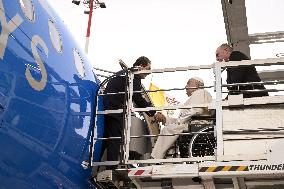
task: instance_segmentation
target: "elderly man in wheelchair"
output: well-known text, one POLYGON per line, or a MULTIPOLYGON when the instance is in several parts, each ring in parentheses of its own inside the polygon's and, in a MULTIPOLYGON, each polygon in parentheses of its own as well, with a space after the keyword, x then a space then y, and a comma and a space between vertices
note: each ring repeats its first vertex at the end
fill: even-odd
MULTIPOLYGON (((212 120, 212 116, 210 111, 206 108, 191 108, 189 109, 182 109, 179 115, 176 119, 168 117, 166 119, 165 127, 161 130, 161 134, 158 138, 151 154, 151 157, 155 159, 161 159, 165 158, 168 150, 175 142, 178 138, 179 149, 179 153, 180 157, 198 156, 213 155, 212 152, 214 149, 214 135, 211 131, 213 131, 214 120, 212 120), (197 134, 180 137, 179 136, 183 131, 192 132, 211 132, 208 134, 197 134), (169 136, 162 136, 164 135, 171 135, 169 136)), ((204 84, 203 79, 196 77, 192 77, 194 78, 189 79, 186 86, 186 93, 189 97, 189 98, 184 105, 189 105, 193 106, 198 104, 202 104, 211 103, 212 99, 210 93, 203 88, 204 84)), ((177 155, 173 154, 172 157, 178 157, 177 155)))

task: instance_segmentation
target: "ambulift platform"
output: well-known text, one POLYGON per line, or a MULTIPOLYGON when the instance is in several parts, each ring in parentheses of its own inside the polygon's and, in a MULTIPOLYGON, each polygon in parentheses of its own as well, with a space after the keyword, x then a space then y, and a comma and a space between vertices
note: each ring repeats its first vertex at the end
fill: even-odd
MULTIPOLYGON (((215 156, 164 159, 156 160, 152 159, 146 160, 128 160, 127 164, 141 164, 145 166, 136 168, 117 170, 108 170, 100 172, 95 179, 100 188, 136 188, 155 189, 159 188, 192 189, 251 189, 284 188, 284 103, 284 96, 258 97, 256 98, 244 99, 240 96, 229 97, 227 101, 221 101, 221 110, 216 109, 216 121, 217 128, 215 129, 217 144, 215 151, 215 156), (222 118, 220 123, 218 123, 218 116, 222 118), (159 165, 154 164, 159 162, 159 165)), ((214 101, 212 106, 216 105, 218 102, 214 101)))

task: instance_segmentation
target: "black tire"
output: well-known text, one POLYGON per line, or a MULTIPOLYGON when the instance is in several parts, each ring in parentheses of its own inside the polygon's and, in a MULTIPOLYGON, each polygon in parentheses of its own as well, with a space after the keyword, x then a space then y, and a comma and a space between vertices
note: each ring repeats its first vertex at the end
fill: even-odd
POLYGON ((205 134, 195 134, 192 138, 190 142, 189 149, 189 153, 190 157, 196 157, 213 156, 214 154, 216 144, 216 140, 214 136, 214 126, 212 125, 208 126, 207 126, 199 130, 198 132, 209 132, 205 134))

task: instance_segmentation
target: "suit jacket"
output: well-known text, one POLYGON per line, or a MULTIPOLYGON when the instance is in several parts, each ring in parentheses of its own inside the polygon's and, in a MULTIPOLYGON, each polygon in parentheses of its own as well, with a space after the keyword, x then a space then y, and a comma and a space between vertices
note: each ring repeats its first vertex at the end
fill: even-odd
MULTIPOLYGON (((227 84, 238 83, 256 82, 260 82, 261 81, 254 66, 249 65, 247 66, 240 66, 231 68, 227 68, 227 84)), ((248 90, 261 89, 265 89, 264 85, 262 84, 255 85, 257 84, 253 85, 241 86, 236 86, 228 87, 229 93, 229 95, 240 94, 240 90, 248 90)), ((249 60, 249 58, 244 54, 238 51, 233 51, 230 56, 229 61, 234 61, 249 60)), ((259 97, 264 96, 268 96, 268 92, 244 92, 243 95, 244 98, 259 97)))
MULTIPOLYGON (((116 94, 112 95, 108 95, 104 96, 103 100, 104 102, 104 110, 111 110, 122 109, 124 105, 124 99, 125 95, 123 94, 116 94)), ((114 78, 110 79, 110 80, 107 85, 105 90, 104 93, 112 93, 125 92, 126 82, 126 77, 124 76, 117 76, 114 78)), ((143 98, 141 93, 133 93, 133 100, 137 107, 143 108, 152 106, 150 102, 148 102, 143 98)), ((133 91, 141 91, 143 90, 141 82, 141 77, 140 79, 139 75, 135 75, 133 81, 133 91)), ((146 112, 149 116, 153 116, 155 113, 155 111, 148 111, 150 112, 146 112)), ((110 114, 114 117, 116 115, 121 116, 121 114, 110 114)))

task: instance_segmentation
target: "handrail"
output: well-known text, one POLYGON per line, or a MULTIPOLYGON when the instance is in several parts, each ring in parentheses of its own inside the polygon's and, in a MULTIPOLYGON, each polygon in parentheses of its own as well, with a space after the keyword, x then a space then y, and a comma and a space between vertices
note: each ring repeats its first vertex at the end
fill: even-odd
MULTIPOLYGON (((152 137, 165 136, 178 136, 176 135, 180 136, 178 135, 185 136, 199 134, 203 134, 214 133, 211 131, 207 131, 209 132, 196 132, 180 133, 166 134, 150 135, 141 135, 137 136, 139 135, 134 136, 136 135, 131 135, 130 138, 135 138, 150 137, 148 138, 152 137)), ((93 138, 96 140, 107 140, 116 139, 120 139, 123 137, 110 137, 106 138, 102 137, 98 137, 100 138, 93 138)))
POLYGON ((258 59, 251 60, 233 61, 223 62, 219 62, 213 63, 218 65, 222 68, 230 67, 245 66, 253 65, 254 66, 263 66, 280 65, 284 65, 284 58, 280 57, 282 58, 276 58, 258 59))
MULTIPOLYGON (((103 92, 97 96, 124 94, 128 97, 125 111, 128 116, 126 116, 126 129, 124 133, 123 137, 114 137, 104 138, 94 137, 93 140, 104 140, 119 139, 124 138, 124 157, 123 164, 128 164, 133 160, 128 160, 129 152, 125 152, 129 149, 129 142, 131 138, 151 137, 164 136, 187 135, 204 134, 209 132, 205 132, 177 133, 169 135, 152 135, 130 136, 130 130, 131 124, 130 115, 134 112, 145 112, 153 110, 159 111, 166 110, 188 109, 191 108, 201 108, 216 109, 216 126, 214 130, 215 135, 217 139, 217 147, 214 159, 217 161, 222 160, 223 152, 223 138, 222 115, 222 108, 227 105, 222 98, 222 94, 227 92, 222 90, 222 88, 232 86, 238 86, 255 85, 260 84, 269 85, 284 84, 284 80, 280 80, 260 82, 235 83, 233 84, 222 84, 222 80, 221 75, 223 68, 229 67, 244 66, 252 65, 257 66, 284 65, 284 58, 272 58, 268 59, 251 60, 215 63, 210 65, 193 66, 172 68, 159 69, 147 70, 135 71, 129 70, 128 75, 129 80, 128 81, 129 84, 127 93, 125 92, 103 94, 103 92), (194 70, 200 70, 203 69, 211 69, 214 71, 215 79, 214 85, 203 86, 204 89, 213 87, 216 94, 215 100, 210 103, 206 104, 184 105, 178 105, 158 107, 134 108, 132 106, 132 95, 135 93, 145 93, 162 91, 166 91, 181 90, 190 89, 189 87, 179 88, 160 89, 156 90, 134 91, 132 87, 133 79, 134 75, 141 74, 149 74, 171 72, 194 70)), ((123 113, 123 109, 119 109, 113 110, 96 111, 96 115, 105 115, 111 113, 123 113)), ((284 89, 260 89, 255 90, 241 90, 238 92, 257 92, 261 91, 272 92, 284 91, 284 89)))
MULTIPOLYGON (((153 90, 137 91, 133 91, 133 93, 145 93, 154 92, 165 91, 163 92, 176 90, 178 91, 179 90, 192 89, 196 89, 196 87, 185 87, 181 88, 177 88, 161 89, 153 90)), ((99 96, 115 95, 118 95, 125 94, 125 92, 120 92, 116 93, 109 93, 99 94, 99 96)), ((198 88, 200 89, 212 88, 215 86, 211 85, 213 86, 202 86, 198 88)))
MULTIPOLYGON (((214 107, 214 102, 211 103, 202 104, 186 105, 174 105, 170 106, 156 107, 136 108, 132 108, 131 111, 132 112, 147 112, 153 110, 157 111, 168 110, 186 109, 195 108, 204 108, 209 107, 209 109, 215 109, 210 107, 214 107)), ((119 109, 115 110, 111 110, 97 111, 97 115, 107 114, 114 113, 122 113, 123 109, 119 109)))

